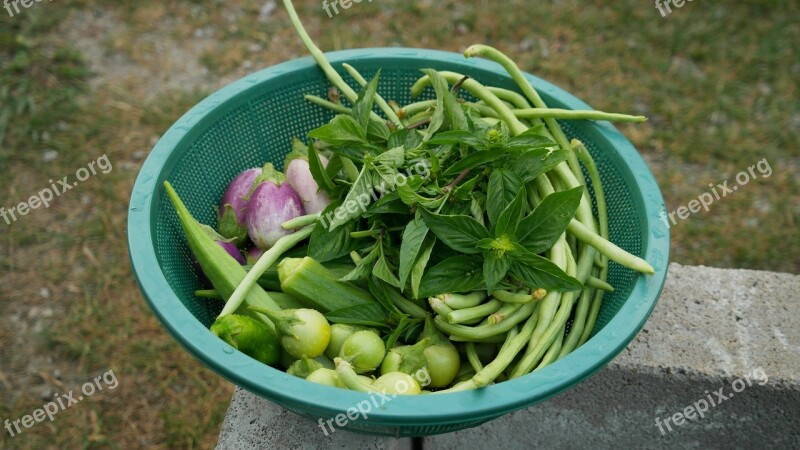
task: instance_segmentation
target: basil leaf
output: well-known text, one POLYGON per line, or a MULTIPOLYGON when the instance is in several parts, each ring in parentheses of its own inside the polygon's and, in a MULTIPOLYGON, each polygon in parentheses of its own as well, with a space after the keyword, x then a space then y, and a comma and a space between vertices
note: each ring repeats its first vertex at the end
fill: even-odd
POLYGON ((400 339, 403 334, 408 332, 409 328, 417 323, 409 319, 407 315, 400 316, 399 321, 390 335, 386 339, 385 347, 388 349, 394 347, 398 339, 400 339))
POLYGON ((374 119, 369 121, 367 128, 367 134, 368 138, 372 138, 381 141, 386 141, 390 138, 391 132, 388 126, 384 121, 374 119))
POLYGON ((436 70, 430 69, 422 69, 422 72, 429 76, 432 84, 437 94, 435 108, 429 124, 426 130, 423 138, 423 142, 428 141, 444 124, 444 98, 439 93, 447 90, 447 83, 441 75, 436 70))
POLYGON ((415 190, 417 188, 422 184, 422 178, 415 176, 408 178, 408 182, 402 185, 396 185, 396 191, 403 203, 409 206, 420 204, 427 209, 438 209, 444 200, 444 197, 434 198, 433 199, 424 197, 418 194, 415 190))
POLYGON ((583 288, 582 282, 568 275, 560 268, 548 259, 530 252, 519 246, 514 252, 508 254, 513 260, 511 263, 511 272, 517 278, 527 287, 531 289, 543 288, 549 290, 578 290, 583 288))
POLYGON ((421 249, 423 243, 428 233, 429 229, 421 218, 417 217, 408 223, 404 230, 401 242, 399 260, 399 277, 401 292, 403 290, 421 249))
MULTIPOLYGON (((338 155, 333 155, 329 160, 327 165, 325 168, 326 175, 329 179, 333 180, 339 173, 343 167, 343 163, 342 158, 338 155)), ((318 156, 318 158, 320 153, 316 152, 318 156)))
POLYGON ((474 169, 504 156, 505 153, 500 148, 495 150, 485 150, 476 152, 460 160, 448 168, 444 173, 444 175, 453 175, 461 173, 464 169, 474 169))
POLYGON ((445 90, 442 92, 437 92, 437 96, 441 95, 443 99, 446 123, 447 122, 451 130, 466 130, 469 128, 464 111, 453 92, 444 85, 445 90))
POLYGON ((520 189, 512 202, 501 212, 493 229, 493 236, 498 237, 505 235, 515 236, 518 226, 527 207, 527 191, 524 185, 520 189))
POLYGON ((438 134, 427 141, 429 144, 440 145, 459 145, 461 144, 481 150, 485 150, 488 145, 481 132, 476 134, 472 132, 459 130, 438 133, 438 134))
POLYGON ((378 71, 369 83, 362 88, 358 95, 358 98, 354 104, 352 111, 354 116, 363 130, 366 130, 370 122, 370 114, 372 110, 377 89, 380 73, 380 69, 378 71))
POLYGON ((365 303, 335 310, 324 315, 329 322, 359 325, 374 327, 381 327, 388 328, 386 322, 389 316, 380 303, 365 303))
POLYGON ((340 281, 353 281, 365 279, 371 274, 374 263, 380 255, 380 248, 376 245, 373 250, 360 260, 354 269, 344 276, 340 278, 340 281))
POLYGON ((425 222, 428 227, 444 243, 449 247, 462 253, 472 254, 482 252, 476 246, 477 242, 482 239, 489 237, 489 233, 484 226, 471 217, 464 215, 442 215, 434 214, 422 209, 420 211, 425 222))
POLYGON ((321 189, 330 194, 335 188, 335 186, 313 145, 308 145, 308 160, 310 172, 314 180, 321 189))
POLYGON ((445 293, 450 293, 470 291, 483 284, 482 259, 464 255, 460 255, 446 259, 433 267, 423 276, 420 286, 419 293, 419 298, 423 298, 445 293))
POLYGON ((372 275, 386 282, 391 285, 400 288, 400 283, 396 276, 395 277, 394 271, 383 254, 378 259, 373 268, 372 275))
POLYGON ((496 285, 503 279, 508 272, 511 266, 511 261, 508 256, 499 252, 490 250, 484 252, 483 273, 487 290, 490 294, 496 285))
POLYGON ((401 147, 405 147, 405 143, 408 136, 413 130, 409 130, 405 128, 401 128, 391 133, 387 142, 387 147, 390 148, 401 147))
POLYGON ((384 164, 381 164, 373 167, 373 183, 374 183, 373 187, 376 191, 377 195, 381 196, 381 198, 385 195, 389 195, 394 188, 396 184, 398 172, 394 169, 384 164))
POLYGON ((337 115, 328 123, 308 133, 309 137, 318 139, 333 145, 342 145, 354 143, 363 144, 367 144, 366 132, 356 119, 348 115, 337 115))
POLYGON ((566 229, 570 221, 574 216, 583 194, 583 186, 572 189, 548 195, 536 208, 531 214, 521 220, 519 224, 517 236, 519 244, 532 253, 536 254, 544 252, 550 248, 566 229))
POLYGON ((481 192, 473 192, 471 196, 469 207, 469 213, 480 223, 485 226, 485 205, 486 199, 485 195, 481 192))
POLYGON ((402 203, 396 191, 383 196, 370 206, 364 214, 363 217, 368 218, 383 214, 409 214, 409 210, 408 206, 402 203))
POLYGON ((351 182, 355 182, 359 174, 359 170, 350 158, 339 156, 338 157, 342 165, 342 168, 347 179, 351 182))
POLYGON ((499 168, 493 170, 490 176, 487 190, 486 207, 489 218, 491 224, 495 224, 501 213, 514 199, 518 193, 523 187, 523 182, 521 178, 512 171, 499 168))
POLYGON ((435 237, 429 233, 422 247, 414 264, 410 274, 411 282, 411 290, 413 299, 419 298, 419 292, 421 281, 425 272, 424 272, 429 260, 436 241, 435 237))
POLYGON ((396 147, 382 153, 374 158, 372 162, 376 165, 384 165, 393 169, 397 169, 397 168, 402 166, 404 162, 405 154, 403 147, 396 147))
POLYGON ((443 112, 442 117, 442 126, 452 130, 464 130, 468 128, 468 124, 463 110, 456 97, 448 87, 446 80, 437 72, 435 72, 435 78, 433 74, 426 72, 431 77, 433 87, 437 97, 437 110, 441 103, 443 112))
POLYGON ((527 151, 514 160, 508 162, 507 167, 520 176, 525 183, 529 183, 541 175, 551 170, 566 159, 568 154, 566 150, 535 149, 527 151))
POLYGON ((344 256, 357 249, 361 245, 357 240, 350 238, 350 233, 355 230, 355 222, 348 223, 347 225, 334 230, 325 227, 326 223, 325 218, 333 214, 340 204, 339 202, 330 204, 321 214, 320 219, 315 226, 310 236, 308 251, 308 255, 319 262, 326 262, 344 256))
MULTIPOLYGON (((330 221, 328 228, 331 231, 335 230, 340 226, 356 218, 360 217, 363 212, 361 208, 362 203, 366 197, 368 205, 371 197, 373 186, 373 173, 371 169, 371 164, 365 163, 362 168, 352 187, 350 189, 340 207, 335 210, 330 221)), ((322 216, 327 218, 328 216, 322 216)))
POLYGON ((552 147, 557 145, 552 139, 545 134, 546 132, 543 125, 538 125, 538 126, 531 128, 520 134, 508 140, 505 144, 507 148, 517 149, 530 148, 535 148, 552 147))
POLYGON ((483 175, 478 175, 465 182, 462 183, 455 188, 452 193, 452 196, 459 200, 464 201, 470 199, 470 194, 479 180, 483 175))
POLYGON ((368 284, 369 290, 378 301, 384 308, 384 309, 392 314, 402 315, 403 314, 395 305, 391 298, 391 295, 388 290, 389 288, 387 283, 378 278, 373 276, 374 277, 369 277, 368 284))

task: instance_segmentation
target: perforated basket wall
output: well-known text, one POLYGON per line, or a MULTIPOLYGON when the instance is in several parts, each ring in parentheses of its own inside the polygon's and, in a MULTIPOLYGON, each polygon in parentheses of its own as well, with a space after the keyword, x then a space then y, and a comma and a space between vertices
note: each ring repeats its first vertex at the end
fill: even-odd
MULTIPOLYGON (((304 137, 308 131, 328 121, 334 114, 303 100, 303 93, 324 96, 330 83, 308 57, 267 69, 234 83, 209 97, 179 120, 160 141, 145 164, 133 191, 129 221, 129 243, 134 271, 144 295, 165 327, 196 357, 233 382, 311 418, 329 418, 364 399, 360 394, 313 385, 257 363, 212 336, 206 329, 223 306, 221 302, 198 299, 192 293, 200 286, 190 265, 190 254, 172 207, 163 195, 162 182, 169 179, 196 219, 208 224, 216 224, 216 205, 227 183, 241 170, 271 162, 280 167, 293 137, 304 137)), ((537 373, 475 392, 448 394, 436 401, 427 396, 395 399, 378 409, 366 420, 352 421, 348 426, 351 430, 398 436, 442 433, 471 426, 544 399, 574 385, 607 363, 636 335, 655 304, 664 282, 668 257, 668 228, 658 218, 664 204, 654 179, 633 147, 609 124, 584 121, 561 123, 568 135, 584 142, 599 166, 608 202, 611 240, 624 249, 649 260, 658 273, 645 278, 612 262, 608 279, 617 290, 606 296, 591 340, 569 356, 537 373)), ((498 65, 450 53, 410 49, 366 49, 328 54, 337 68, 342 61, 351 63, 368 78, 381 68, 380 95, 403 104, 410 102, 409 88, 420 75, 419 69, 430 67, 467 74, 485 84, 517 89, 498 65)), ((549 106, 573 109, 589 107, 548 82, 530 77, 549 106)))

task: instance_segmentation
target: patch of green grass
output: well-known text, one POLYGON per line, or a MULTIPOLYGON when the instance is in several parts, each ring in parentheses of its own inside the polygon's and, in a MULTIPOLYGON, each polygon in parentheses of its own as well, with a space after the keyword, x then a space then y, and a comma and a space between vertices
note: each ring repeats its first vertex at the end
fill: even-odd
POLYGON ((28 154, 12 154, 11 149, 24 146, 38 148, 48 143, 46 137, 59 122, 68 118, 77 111, 76 99, 84 92, 89 72, 79 53, 65 43, 54 48, 43 42, 45 34, 58 24, 59 16, 40 9, 26 10, 24 15, 0 22, 0 164, 12 156, 31 162, 35 160, 28 154))

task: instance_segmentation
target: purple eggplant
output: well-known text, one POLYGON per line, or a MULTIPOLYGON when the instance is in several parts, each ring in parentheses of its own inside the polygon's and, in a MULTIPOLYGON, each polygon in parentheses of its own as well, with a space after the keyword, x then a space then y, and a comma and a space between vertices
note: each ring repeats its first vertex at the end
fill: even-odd
POLYGON ((217 243, 231 255, 238 263, 242 265, 247 264, 244 256, 238 248, 237 246, 230 242, 224 241, 217 241, 217 243))
MULTIPOLYGON (((285 173, 289 182, 298 194, 302 201, 306 214, 313 214, 321 212, 330 204, 330 199, 326 192, 321 190, 311 174, 309 166, 307 148, 303 142, 295 139, 293 142, 293 149, 287 156, 284 163, 285 173)), ((320 155, 320 162, 327 168, 328 160, 320 155)))
POLYGON ((265 250, 271 248, 278 239, 294 231, 282 229, 281 224, 291 219, 305 214, 302 202, 298 194, 286 180, 285 175, 275 169, 269 162, 264 167, 262 173, 256 180, 256 186, 250 196, 250 202, 247 208, 246 219, 248 234, 253 242, 257 247, 265 250))
POLYGON ((249 197, 254 186, 254 182, 262 173, 262 168, 252 168, 240 173, 234 179, 228 186, 223 196, 219 211, 218 231, 225 238, 231 240, 235 245, 240 246, 245 243, 247 236, 246 213, 249 202, 249 197))
MULTIPOLYGON (((241 265, 245 265, 246 261, 245 257, 236 245, 222 237, 219 233, 209 226, 201 224, 201 228, 222 248, 241 265)), ((199 278, 202 285, 206 287, 212 287, 210 282, 204 273, 198 261, 194 260, 192 264, 199 278)))
POLYGON ((266 251, 256 247, 252 247, 246 251, 246 264, 254 265, 263 254, 266 251))

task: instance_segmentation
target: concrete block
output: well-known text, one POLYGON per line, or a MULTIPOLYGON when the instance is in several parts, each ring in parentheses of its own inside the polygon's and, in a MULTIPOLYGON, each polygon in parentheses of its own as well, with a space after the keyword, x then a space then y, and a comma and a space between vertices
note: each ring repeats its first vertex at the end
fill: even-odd
POLYGON ((550 400, 472 429, 424 439, 424 449, 483 449, 490 443, 503 449, 554 448, 593 448, 800 448, 800 276, 759 271, 719 269, 672 264, 662 297, 643 330, 621 355, 597 374, 574 388, 550 400), (707 410, 700 416, 695 409, 705 409, 708 402, 707 410))
POLYGON ((411 450, 410 439, 397 439, 364 435, 341 430, 327 435, 313 422, 245 390, 237 388, 234 394, 223 425, 217 448, 221 450, 236 449, 265 449, 298 450, 327 449, 402 450, 411 450))
MULTIPOLYGON (((426 438, 421 442, 425 449, 544 448, 745 448, 749 447, 800 448, 800 276, 759 271, 722 269, 672 264, 662 298, 643 330, 621 355, 595 376, 555 398, 472 429, 426 438)), ((328 448, 411 449, 411 441, 360 435, 340 430, 328 437, 312 422, 239 388, 235 393, 220 437, 219 448, 328 448)))

